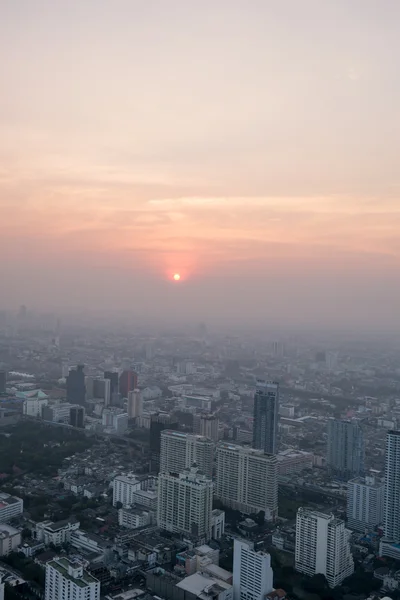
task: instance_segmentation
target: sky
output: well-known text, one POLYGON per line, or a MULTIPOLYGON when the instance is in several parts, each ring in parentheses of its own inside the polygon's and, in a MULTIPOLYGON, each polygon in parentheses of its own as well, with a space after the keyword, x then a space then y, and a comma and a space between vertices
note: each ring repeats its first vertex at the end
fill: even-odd
POLYGON ((391 0, 101 0, 0 0, 0 307, 13 308, 23 304, 36 309, 93 307, 129 311, 148 317, 161 314, 172 320, 186 319, 282 325, 399 329, 400 251, 400 1, 391 0), (172 282, 174 272, 182 275, 179 283, 172 282))

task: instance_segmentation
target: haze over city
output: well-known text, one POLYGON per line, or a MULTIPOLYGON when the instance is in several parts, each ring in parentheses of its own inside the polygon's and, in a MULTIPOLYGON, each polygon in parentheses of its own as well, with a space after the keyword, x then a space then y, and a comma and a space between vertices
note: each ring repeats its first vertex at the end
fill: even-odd
POLYGON ((192 2, 181 0, 137 0, 99 1, 2 0, 0 7, 0 191, 1 309, 26 304, 36 310, 85 308, 129 310, 146 318, 185 319, 366 330, 398 330, 400 229, 398 108, 400 99, 399 36, 400 3, 395 0, 302 0, 228 0, 192 2))

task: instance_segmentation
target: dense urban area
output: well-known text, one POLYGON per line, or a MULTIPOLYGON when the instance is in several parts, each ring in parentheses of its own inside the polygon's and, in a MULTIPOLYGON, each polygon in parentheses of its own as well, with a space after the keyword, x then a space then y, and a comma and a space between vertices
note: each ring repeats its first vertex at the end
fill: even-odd
POLYGON ((0 312, 0 599, 91 600, 241 600, 400 599, 400 339, 395 337, 346 333, 216 332, 203 323, 181 330, 166 327, 163 331, 125 323, 35 314, 22 305, 17 313, 0 312))

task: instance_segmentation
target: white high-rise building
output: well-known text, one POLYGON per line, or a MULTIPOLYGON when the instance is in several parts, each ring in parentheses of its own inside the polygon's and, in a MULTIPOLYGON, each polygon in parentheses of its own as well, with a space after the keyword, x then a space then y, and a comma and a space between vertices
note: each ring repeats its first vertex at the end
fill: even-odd
POLYGON ((333 588, 339 585, 354 572, 354 564, 350 549, 350 531, 346 529, 344 521, 336 518, 331 514, 327 514, 302 508, 298 508, 296 526, 295 565, 296 570, 309 576, 322 573, 326 578, 330 587, 333 588))
POLYGON ((400 431, 390 430, 387 435, 386 452, 385 479, 384 512, 384 537, 381 541, 380 548, 380 556, 389 556, 400 561, 400 479, 399 475, 400 471, 400 431))
POLYGON ((276 455, 266 455, 263 451, 223 442, 219 442, 217 449, 216 495, 224 505, 248 514, 264 511, 266 520, 274 520, 278 514, 278 463, 276 455))
POLYGON ((160 472, 169 473, 179 473, 195 464, 200 472, 204 473, 208 478, 212 477, 213 471, 214 451, 215 447, 212 441, 202 436, 170 430, 164 430, 161 434, 160 467, 160 472))
POLYGON ((270 554, 263 552, 254 550, 254 543, 235 539, 234 544, 233 583, 233 600, 264 600, 266 594, 269 594, 273 589, 273 571, 271 567, 271 558, 270 554))
POLYGON ((136 418, 141 416, 143 412, 143 404, 141 395, 140 390, 136 389, 128 392, 128 398, 127 409, 129 418, 136 418))
POLYGON ((202 540, 210 540, 212 531, 212 511, 213 483, 204 474, 200 474, 196 468, 192 467, 179 474, 167 473, 160 473, 158 480, 158 493, 157 524, 160 528, 171 532, 189 535, 202 540))
POLYGON ((45 600, 100 600, 100 582, 87 572, 79 562, 73 561, 66 558, 56 558, 46 564, 45 593, 45 600))
POLYGON ((113 485, 113 505, 115 506, 119 502, 125 507, 129 507, 134 504, 133 495, 136 492, 142 490, 142 482, 133 474, 131 473, 127 475, 121 475, 114 478, 113 485))
POLYGON ((361 532, 373 529, 378 525, 383 523, 384 495, 384 483, 375 481, 375 477, 360 477, 349 481, 347 495, 347 519, 349 528, 361 532))

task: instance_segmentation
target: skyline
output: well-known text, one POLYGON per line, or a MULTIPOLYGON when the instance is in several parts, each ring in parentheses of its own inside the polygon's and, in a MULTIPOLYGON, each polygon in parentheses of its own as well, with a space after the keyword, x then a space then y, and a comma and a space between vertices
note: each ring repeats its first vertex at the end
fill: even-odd
POLYGON ((400 144, 397 111, 400 95, 398 24, 400 5, 395 0, 322 2, 315 0, 264 0, 187 3, 182 0, 107 3, 39 0, 35 2, 3 0, 0 10, 0 68, 2 88, 0 99, 0 228, 2 308, 25 304, 40 309, 85 307, 127 309, 157 316, 222 320, 263 320, 279 324, 388 329, 398 327, 400 228, 400 176, 397 166, 400 144), (182 275, 180 283, 172 283, 174 272, 182 275))

